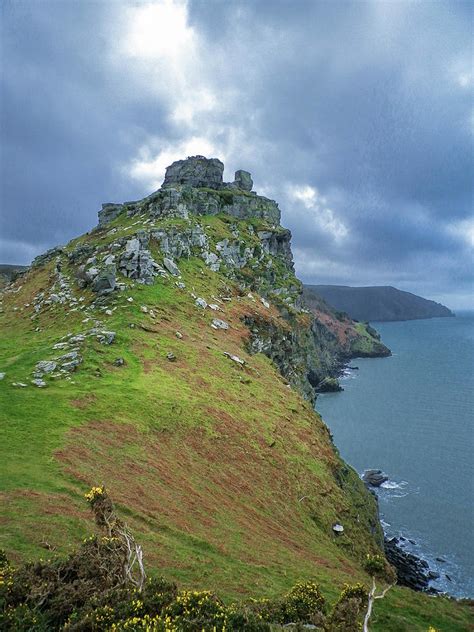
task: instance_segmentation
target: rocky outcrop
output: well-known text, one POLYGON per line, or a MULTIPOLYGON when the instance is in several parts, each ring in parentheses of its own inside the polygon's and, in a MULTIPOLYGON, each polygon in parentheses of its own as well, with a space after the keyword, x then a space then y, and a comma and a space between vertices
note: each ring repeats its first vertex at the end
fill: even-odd
POLYGON ((187 218, 191 215, 216 215, 222 213, 241 219, 264 219, 274 226, 280 223, 280 211, 276 202, 252 192, 253 183, 250 173, 242 170, 236 171, 234 183, 224 183, 222 177, 224 166, 219 159, 207 159, 201 156, 195 156, 185 160, 177 161, 167 168, 164 183, 160 189, 143 200, 121 204, 105 203, 99 213, 99 226, 104 226, 113 221, 123 213, 130 217, 142 213, 154 218, 169 217, 180 217, 187 218))
POLYGON ((385 554, 389 563, 395 568, 397 576, 397 584, 405 586, 417 591, 427 591, 429 588, 430 577, 429 570, 429 566, 427 562, 410 553, 405 551, 399 546, 399 542, 397 538, 391 538, 384 541, 385 554))
POLYGON ((165 179, 163 183, 163 188, 175 187, 177 185, 183 185, 195 188, 206 187, 217 189, 222 186, 223 180, 224 165, 218 158, 208 159, 202 156, 194 156, 186 159, 176 161, 166 169, 165 179))
MULTIPOLYGON (((77 285, 82 288, 90 287, 103 307, 109 294, 126 289, 132 283, 151 285, 157 275, 176 278, 176 286, 185 288, 179 279, 182 259, 199 258, 211 271, 221 273, 234 284, 238 291, 264 306, 268 314, 243 316, 249 330, 248 349, 250 353, 264 353, 273 361, 287 381, 306 398, 314 402, 316 390, 337 390, 339 386, 336 379, 339 362, 340 342, 334 333, 306 309, 302 295, 302 284, 295 278, 291 245, 291 232, 280 225, 280 210, 277 203, 252 191, 253 183, 250 172, 238 170, 232 183, 223 182, 224 165, 219 159, 194 156, 168 166, 162 188, 142 200, 117 204, 105 203, 99 213, 99 225, 92 234, 93 239, 83 239, 72 248, 56 248, 34 261, 37 266, 54 259, 59 263, 65 255, 75 271, 77 285), (211 218, 216 215, 220 217, 219 232, 213 232, 211 218), (251 292, 259 293, 255 299, 251 292)), ((226 321, 215 319, 211 324, 212 328, 225 330, 226 321)), ((193 302, 206 308, 206 300, 193 296, 193 302)))
POLYGON ((385 482, 389 480, 389 477, 380 470, 378 469, 368 469, 370 470, 365 470, 362 476, 362 480, 368 485, 375 487, 379 487, 385 482))

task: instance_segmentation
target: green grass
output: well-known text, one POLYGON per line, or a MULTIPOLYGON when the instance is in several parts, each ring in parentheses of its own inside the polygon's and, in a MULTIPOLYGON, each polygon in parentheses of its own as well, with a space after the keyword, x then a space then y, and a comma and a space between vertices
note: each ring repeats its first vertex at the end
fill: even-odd
MULTIPOLYGON (((248 333, 241 320, 245 313, 278 320, 278 313, 240 295, 233 282, 224 275, 210 272, 201 260, 192 257, 178 262, 187 289, 177 289, 174 278, 157 278, 152 286, 136 285, 109 297, 106 308, 117 308, 110 317, 96 310, 106 329, 118 332, 114 344, 105 347, 89 337, 81 352, 85 360, 69 380, 50 380, 46 389, 11 387, 13 380, 29 383, 35 363, 64 353, 51 348, 64 334, 88 330, 93 323, 81 323, 85 315, 54 304, 32 320, 32 297, 52 284, 53 264, 30 271, 18 284, 20 291, 3 295, 4 313, 0 314, 0 370, 7 374, 0 384, 0 454, 2 472, 0 492, 4 507, 0 546, 17 559, 44 555, 44 540, 64 552, 94 529, 81 495, 93 484, 106 484, 119 509, 143 544, 148 568, 188 587, 214 590, 227 599, 245 596, 279 596, 300 578, 316 577, 329 599, 335 598, 344 582, 369 581, 360 566, 366 553, 377 549, 367 527, 376 510, 373 502, 357 476, 350 468, 339 485, 335 475, 344 466, 335 454, 325 426, 306 401, 290 388, 265 355, 250 356, 245 352, 248 333), (221 314, 197 308, 189 292, 213 302, 230 293, 234 295, 221 314), (215 315, 231 323, 229 331, 214 331, 209 324, 215 315), (330 526, 341 520, 347 532, 337 540, 330 526), (224 356, 224 350, 247 360, 244 369, 224 356), (143 304, 156 313, 154 319, 140 310, 143 304), (126 359, 123 368, 112 364, 118 356, 126 359), (177 362, 168 362, 167 352, 174 352, 177 362)), ((468 607, 395 588, 375 609, 373 630, 427 630, 429 623, 442 630, 468 630, 468 607)), ((121 216, 107 227, 70 242, 68 252, 85 240, 103 247, 121 235, 133 234, 142 224, 127 229, 140 218, 121 216)), ((215 215, 201 219, 212 243, 231 236, 231 225, 236 224, 253 244, 247 223, 215 215)), ((88 291, 74 290, 88 306, 94 296, 88 291)), ((184 220, 168 219, 166 225, 181 225, 184 220)))

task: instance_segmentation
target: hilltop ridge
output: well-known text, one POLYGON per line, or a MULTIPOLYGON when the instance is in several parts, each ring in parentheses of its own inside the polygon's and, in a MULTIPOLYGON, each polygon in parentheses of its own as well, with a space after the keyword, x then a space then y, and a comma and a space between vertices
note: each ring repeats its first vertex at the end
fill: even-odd
POLYGON ((357 287, 330 285, 306 285, 305 294, 308 298, 315 293, 321 296, 336 309, 347 313, 350 317, 360 321, 394 321, 420 319, 440 317, 451 317, 455 314, 442 304, 390 286, 379 286, 357 287))
MULTIPOLYGON (((221 162, 197 156, 169 166, 163 188, 140 201, 105 205, 99 213, 99 225, 87 233, 36 258, 31 267, 1 293, 0 393, 3 524, 3 546, 14 559, 39 558, 52 541, 61 552, 90 533, 91 521, 78 498, 93 485, 105 484, 142 545, 147 565, 186 587, 211 589, 228 598, 277 595, 302 578, 316 577, 327 595, 336 597, 345 582, 369 581, 363 564, 368 553, 382 553, 383 539, 376 502, 355 471, 340 458, 327 428, 313 407, 317 386, 336 371, 340 359, 334 356, 336 334, 320 323, 302 300, 302 285, 294 273, 289 231, 281 226, 278 203, 253 193, 250 173, 239 171, 233 183, 222 183, 221 162)), ((382 606, 386 618, 374 630, 413 630, 425 630, 426 614, 432 622, 451 621, 455 607, 442 601, 439 609, 425 596, 394 588, 382 606), (407 615, 400 611, 400 604, 411 604, 407 615)), ((364 344, 381 342, 366 328, 364 344)))

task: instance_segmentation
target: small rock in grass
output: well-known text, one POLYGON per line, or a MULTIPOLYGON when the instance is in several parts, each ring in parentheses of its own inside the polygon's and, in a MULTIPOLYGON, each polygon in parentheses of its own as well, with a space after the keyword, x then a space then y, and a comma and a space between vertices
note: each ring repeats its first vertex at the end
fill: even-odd
POLYGON ((113 362, 114 366, 122 366, 126 363, 125 362, 124 358, 120 357, 113 362))
POLYGON ((170 362, 174 362, 176 361, 176 357, 174 353, 170 352, 168 352, 166 357, 170 362))
POLYGON ((182 333, 178 331, 176 331, 175 334, 178 339, 182 339, 183 337, 182 333))
POLYGON ((211 325, 212 328, 217 329, 221 329, 225 330, 229 329, 229 324, 226 322, 220 319, 213 319, 211 325))
POLYGON ((31 382, 31 383, 39 388, 43 388, 47 386, 46 382, 44 380, 40 379, 33 379, 31 382))
POLYGON ((4 379, 5 377, 5 372, 0 372, 0 381, 4 379))
POLYGON ((207 302, 202 298, 196 298, 195 302, 196 306, 201 307, 199 308, 205 309, 207 306, 207 302))
POLYGON ((147 312, 149 311, 147 306, 144 305, 140 307, 141 311, 141 312, 145 313, 149 313, 147 312))
POLYGON ((112 331, 101 331, 97 336, 97 338, 101 344, 108 345, 112 344, 114 342, 116 335, 116 333, 112 331))
POLYGON ((269 302, 267 301, 262 297, 261 299, 261 303, 262 303, 264 307, 268 309, 270 306, 269 302))
POLYGON ((13 381, 12 386, 16 387, 20 387, 24 388, 27 387, 27 384, 20 382, 14 382, 13 381))
POLYGON ((131 303, 134 301, 133 297, 128 297, 127 300, 130 304, 131 303))
POLYGON ((219 311, 221 308, 216 304, 209 304, 208 307, 214 311, 219 311))
POLYGON ((185 283, 181 282, 176 282, 175 285, 180 289, 185 289, 186 287, 185 283))
POLYGON ((334 532, 338 535, 343 533, 344 532, 344 528, 341 524, 337 523, 335 524, 334 524, 332 528, 334 532))
POLYGON ((165 257, 163 260, 163 264, 166 269, 174 276, 180 276, 181 273, 179 269, 174 262, 170 259, 165 257))
POLYGON ((243 365, 245 365, 245 360, 242 359, 235 355, 231 354, 227 352, 224 352, 224 356, 228 357, 230 359, 238 364, 243 365))

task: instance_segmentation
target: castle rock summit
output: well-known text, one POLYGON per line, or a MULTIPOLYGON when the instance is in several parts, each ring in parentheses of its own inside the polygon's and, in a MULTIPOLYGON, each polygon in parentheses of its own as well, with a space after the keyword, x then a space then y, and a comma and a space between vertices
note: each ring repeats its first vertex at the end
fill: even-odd
POLYGON ((99 213, 99 227, 114 221, 121 213, 126 212, 128 216, 145 213, 155 218, 169 216, 180 216, 186 218, 190 215, 217 215, 221 213, 245 220, 252 219, 265 220, 275 227, 280 225, 280 211, 276 202, 252 192, 253 184, 250 172, 242 170, 236 171, 234 181, 230 183, 223 182, 224 164, 217 158, 208 159, 202 156, 195 156, 182 160, 176 161, 166 169, 165 179, 161 188, 143 200, 123 204, 107 203, 102 205, 102 209, 99 213))

